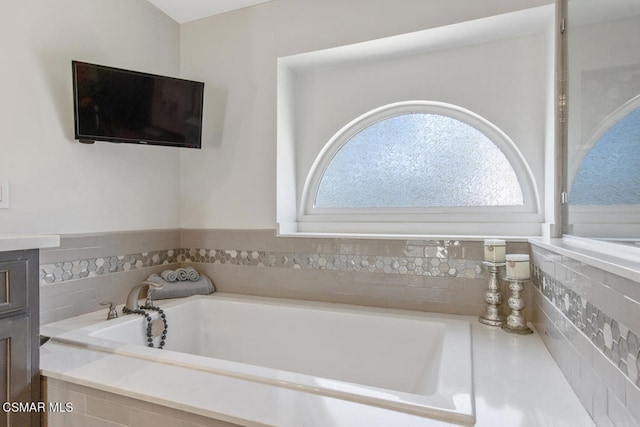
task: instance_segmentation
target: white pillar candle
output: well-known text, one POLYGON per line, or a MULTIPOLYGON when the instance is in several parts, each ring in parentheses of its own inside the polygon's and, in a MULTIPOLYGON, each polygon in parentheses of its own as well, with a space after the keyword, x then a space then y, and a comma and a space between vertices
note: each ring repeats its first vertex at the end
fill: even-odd
POLYGON ((526 280, 530 278, 530 263, 528 254, 507 254, 506 257, 506 277, 512 279, 526 280))
POLYGON ((485 261, 490 262, 497 263, 501 263, 505 262, 506 244, 505 240, 497 239, 484 239, 484 257, 485 261))

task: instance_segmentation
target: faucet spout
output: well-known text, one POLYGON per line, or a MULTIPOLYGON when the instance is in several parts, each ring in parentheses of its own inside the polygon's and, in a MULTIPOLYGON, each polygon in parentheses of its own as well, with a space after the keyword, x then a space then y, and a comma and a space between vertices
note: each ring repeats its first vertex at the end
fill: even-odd
POLYGON ((141 291, 146 288, 152 287, 157 289, 162 288, 162 285, 148 281, 144 281, 137 285, 129 292, 123 312, 128 313, 133 311, 139 309, 138 300, 139 302, 141 291))

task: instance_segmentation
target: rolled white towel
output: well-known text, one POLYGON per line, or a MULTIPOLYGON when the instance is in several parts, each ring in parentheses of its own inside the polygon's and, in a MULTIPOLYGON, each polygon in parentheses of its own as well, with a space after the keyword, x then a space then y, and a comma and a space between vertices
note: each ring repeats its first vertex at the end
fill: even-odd
POLYGON ((170 282, 174 282, 178 279, 178 275, 176 271, 172 270, 164 270, 160 275, 165 281, 170 282))
POLYGON ((200 275, 196 269, 192 267, 186 267, 185 270, 187 274, 188 280, 194 282, 200 279, 200 275))
POLYGON ((188 279, 188 274, 185 268, 179 268, 177 269, 176 270, 177 276, 177 280, 180 281, 187 281, 188 279))

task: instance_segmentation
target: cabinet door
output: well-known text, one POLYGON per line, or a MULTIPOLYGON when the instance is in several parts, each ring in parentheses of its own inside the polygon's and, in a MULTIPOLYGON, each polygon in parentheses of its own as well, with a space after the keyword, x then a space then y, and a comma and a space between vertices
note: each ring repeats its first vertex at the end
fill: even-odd
MULTIPOLYGON (((0 322, 0 397, 2 401, 11 403, 18 402, 29 404, 32 400, 32 372, 29 340, 30 316, 25 315, 6 319, 0 322)), ((35 418, 39 418, 37 413, 25 411, 6 411, 0 409, 0 426, 11 426, 15 427, 30 426, 35 418)), ((37 382, 33 383, 37 386, 37 382)))
POLYGON ((26 308, 27 304, 27 295, 28 291, 27 278, 27 260, 16 260, 4 261, 0 260, 0 315, 9 314, 26 308))

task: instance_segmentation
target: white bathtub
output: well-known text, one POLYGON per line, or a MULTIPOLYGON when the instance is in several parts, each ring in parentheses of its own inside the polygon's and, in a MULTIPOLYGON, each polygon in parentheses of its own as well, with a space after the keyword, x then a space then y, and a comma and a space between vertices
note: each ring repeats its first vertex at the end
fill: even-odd
POLYGON ((165 348, 161 350, 146 347, 146 324, 141 316, 130 315, 103 322, 94 322, 52 337, 57 341, 194 369, 392 409, 431 418, 472 425, 475 421, 471 355, 470 327, 467 322, 443 318, 430 314, 310 302, 293 302, 275 299, 215 294, 157 302, 167 315, 168 333, 165 348))

